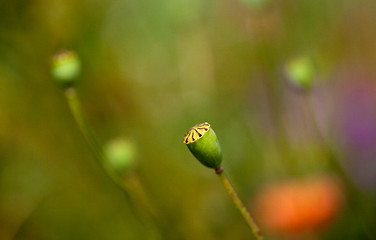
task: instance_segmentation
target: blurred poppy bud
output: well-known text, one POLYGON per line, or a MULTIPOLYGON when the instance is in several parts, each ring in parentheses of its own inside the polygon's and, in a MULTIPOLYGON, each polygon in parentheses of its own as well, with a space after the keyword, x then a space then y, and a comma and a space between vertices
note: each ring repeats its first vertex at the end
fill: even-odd
POLYGON ((104 150, 106 156, 105 160, 105 164, 108 169, 114 172, 117 176, 121 177, 127 172, 135 165, 136 153, 136 148, 133 142, 127 139, 123 138, 117 138, 110 141, 105 145, 104 150))
POLYGON ((189 130, 184 136, 183 140, 193 155, 204 165, 210 168, 219 169, 222 159, 222 152, 218 140, 214 131, 211 127, 209 123, 202 123, 196 125, 189 130))
POLYGON ((288 61, 285 67, 285 71, 289 80, 296 85, 306 90, 310 89, 312 85, 313 84, 315 71, 313 62, 308 57, 300 56, 302 57, 297 57, 292 59, 288 61))
POLYGON ((54 55, 52 61, 52 67, 51 72, 57 83, 64 87, 70 87, 75 83, 76 79, 80 72, 81 68, 81 64, 79 59, 76 53, 72 51, 64 50, 63 50, 54 55))

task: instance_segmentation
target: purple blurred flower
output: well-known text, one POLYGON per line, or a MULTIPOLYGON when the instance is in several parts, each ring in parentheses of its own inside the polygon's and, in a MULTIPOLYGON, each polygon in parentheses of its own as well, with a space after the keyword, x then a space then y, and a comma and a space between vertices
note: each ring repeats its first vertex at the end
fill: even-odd
POLYGON ((376 96, 373 91, 374 87, 372 83, 372 78, 361 74, 356 74, 351 76, 346 83, 342 102, 342 112, 340 121, 342 128, 342 137, 345 145, 343 150, 346 156, 349 173, 360 186, 364 188, 375 189, 376 183, 376 176, 375 172, 376 168, 376 96))
POLYGON ((345 133, 348 139, 348 144, 358 151, 366 151, 370 150, 375 147, 376 141, 376 116, 375 111, 376 107, 375 100, 376 100, 373 93, 372 88, 365 83, 356 82, 352 84, 345 94, 344 104, 345 108, 343 122, 345 129, 345 133))

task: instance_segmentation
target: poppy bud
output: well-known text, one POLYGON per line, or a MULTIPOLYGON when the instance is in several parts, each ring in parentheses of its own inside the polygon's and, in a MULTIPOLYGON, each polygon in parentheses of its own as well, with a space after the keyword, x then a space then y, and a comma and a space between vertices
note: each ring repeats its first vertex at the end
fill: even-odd
POLYGON ((121 177, 123 175, 127 172, 135 165, 135 161, 136 149, 132 141, 124 138, 117 138, 110 141, 105 145, 104 150, 106 156, 105 160, 105 164, 109 170, 113 171, 116 175, 121 177))
POLYGON ((287 64, 285 68, 285 69, 287 76, 291 82, 302 88, 306 90, 310 89, 313 83, 314 79, 315 70, 314 69, 314 65, 311 60, 307 57, 301 56, 303 57, 297 57, 290 60, 287 64))
POLYGON ((75 83, 76 79, 80 72, 81 68, 81 64, 79 59, 76 53, 72 51, 63 50, 58 53, 53 57, 52 61, 52 65, 51 72, 57 83, 64 87, 70 87, 75 83))
POLYGON ((205 123, 198 124, 191 128, 184 136, 183 140, 193 155, 204 165, 210 168, 216 169, 216 170, 220 168, 221 163, 222 159, 222 152, 218 140, 214 131, 211 127, 210 124, 205 122, 205 123))

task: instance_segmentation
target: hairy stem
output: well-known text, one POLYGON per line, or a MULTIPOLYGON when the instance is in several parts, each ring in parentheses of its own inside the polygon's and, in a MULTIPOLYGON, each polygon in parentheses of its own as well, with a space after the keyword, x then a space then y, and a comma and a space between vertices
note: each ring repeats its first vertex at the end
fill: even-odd
POLYGON ((219 169, 216 169, 216 173, 219 177, 224 186, 225 189, 228 194, 233 201, 235 205, 240 212, 246 222, 252 231, 256 239, 260 240, 264 239, 262 234, 259 228, 244 205, 241 201, 236 192, 223 172, 223 168, 220 167, 219 169))

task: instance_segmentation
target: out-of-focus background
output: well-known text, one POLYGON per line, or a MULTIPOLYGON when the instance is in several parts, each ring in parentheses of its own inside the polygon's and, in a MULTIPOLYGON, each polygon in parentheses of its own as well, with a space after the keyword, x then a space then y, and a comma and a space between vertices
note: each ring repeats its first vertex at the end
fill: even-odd
POLYGON ((222 1, 182 0, 100 0, 4 1, 0 1, 0 239, 252 239, 252 234, 227 195, 213 171, 197 162, 182 141, 184 133, 195 124, 208 121, 215 130, 223 150, 225 172, 268 239, 376 239, 376 27, 376 1, 372 0, 226 0, 222 1), (52 56, 61 49, 71 49, 77 52, 82 64, 77 90, 87 120, 102 143, 121 136, 132 142, 135 165, 132 169, 158 215, 158 220, 154 221, 140 213, 131 193, 124 191, 116 185, 97 162, 72 116, 62 90, 53 80, 50 69, 52 56), (311 88, 305 91, 290 80, 286 70, 287 62, 297 57, 313 61, 314 71, 311 88))

